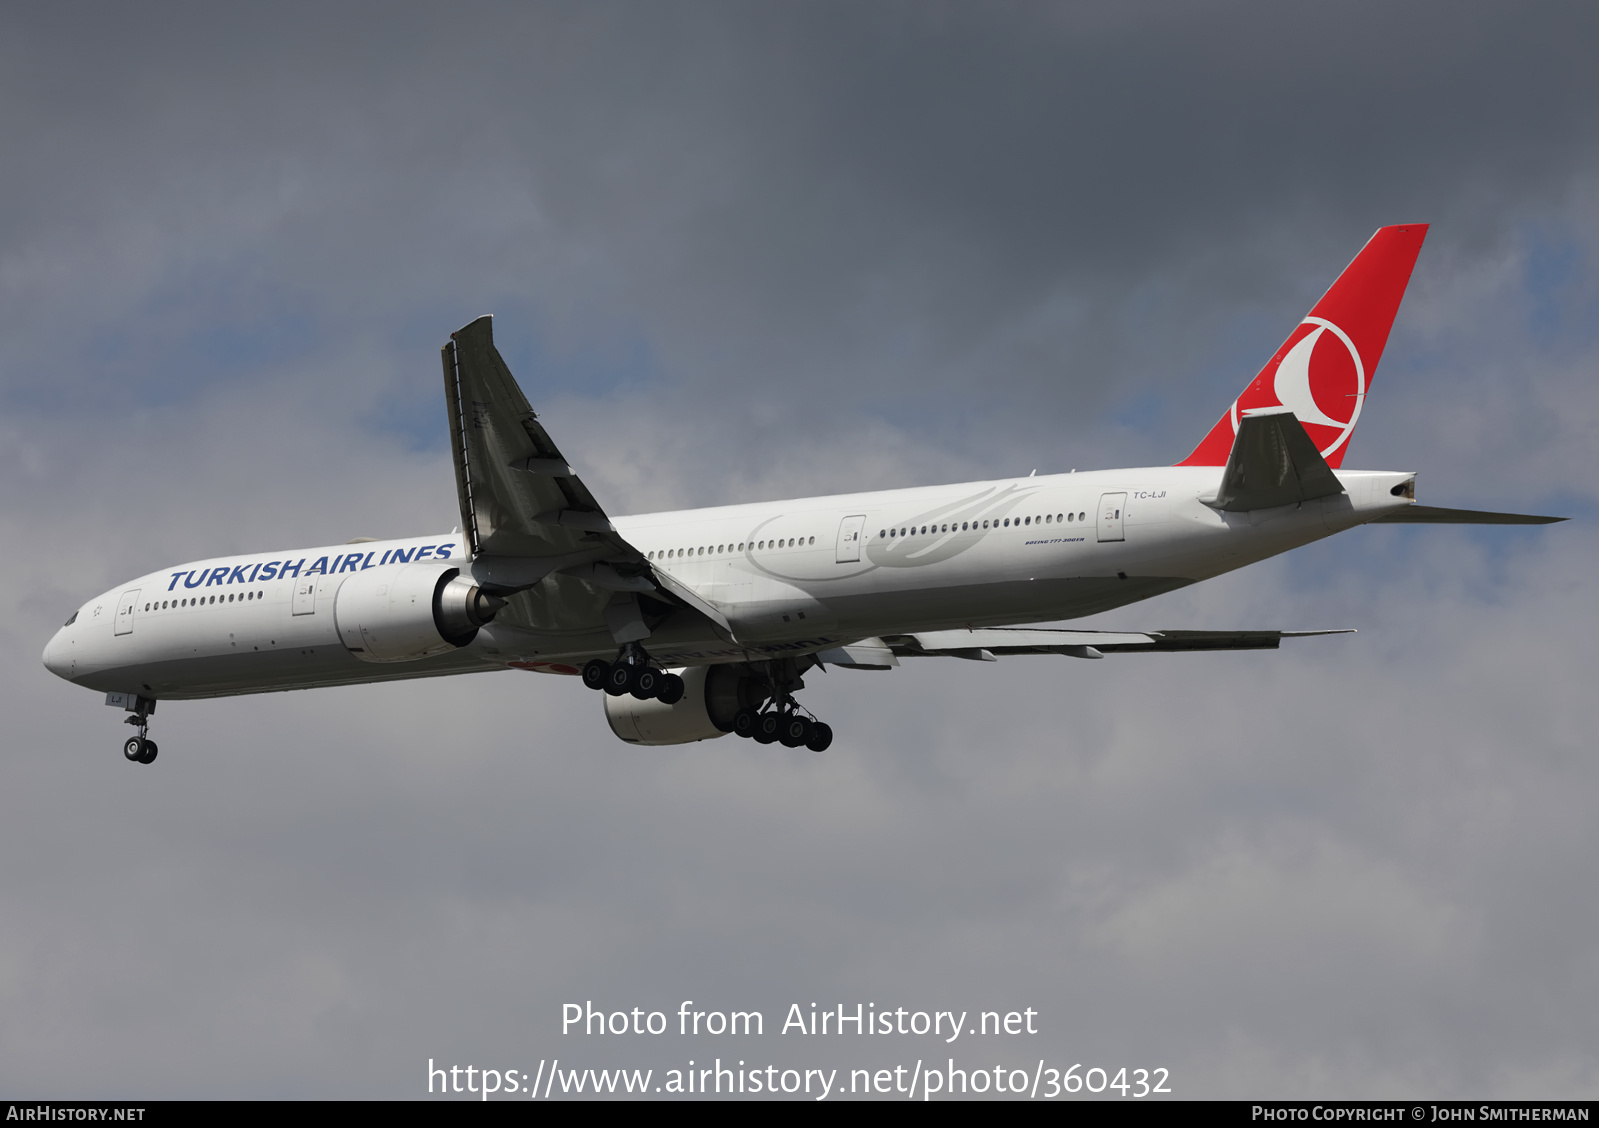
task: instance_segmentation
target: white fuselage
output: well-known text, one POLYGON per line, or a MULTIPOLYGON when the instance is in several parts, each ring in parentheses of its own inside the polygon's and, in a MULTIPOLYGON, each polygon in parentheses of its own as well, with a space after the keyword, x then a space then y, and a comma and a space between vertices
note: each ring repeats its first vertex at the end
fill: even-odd
MULTIPOLYGON (((1411 504, 1392 492, 1412 474, 1339 471, 1345 494, 1278 509, 1228 514, 1205 504, 1221 483, 1221 467, 1160 467, 1032 477, 618 517, 612 524, 650 563, 719 611, 733 629, 731 641, 698 614, 666 614, 644 642, 653 658, 669 667, 805 654, 876 635, 1071 619, 1135 602, 1297 547, 1411 504)), ((530 630, 496 619, 460 650, 410 661, 378 663, 362 658, 338 623, 338 589, 353 574, 402 562, 440 560, 474 575, 456 534, 194 561, 137 578, 89 600, 45 648, 45 665, 64 678, 97 690, 182 699, 518 667, 571 674, 589 657, 613 658, 618 647, 608 630, 530 630)))

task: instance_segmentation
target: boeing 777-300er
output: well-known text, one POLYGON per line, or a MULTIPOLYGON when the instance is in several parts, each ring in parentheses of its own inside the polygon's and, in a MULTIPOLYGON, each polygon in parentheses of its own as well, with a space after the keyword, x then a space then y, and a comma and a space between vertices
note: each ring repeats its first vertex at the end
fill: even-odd
POLYGON ((158 754, 147 727, 158 702, 513 668, 576 676, 602 695, 612 731, 629 743, 664 746, 733 734, 824 751, 833 731, 795 702, 811 668, 887 669, 907 657, 944 656, 993 662, 999 655, 1052 654, 1097 660, 1105 654, 1276 648, 1282 638, 1335 631, 1111 631, 1017 628, 1016 624, 1069 620, 1144 600, 1366 523, 1538 524, 1560 519, 1418 506, 1413 471, 1345 471, 1341 465, 1427 229, 1409 224, 1379 230, 1187 458, 1173 466, 1057 474, 611 518, 545 430, 497 352, 486 315, 453 334, 441 353, 461 524, 449 534, 197 560, 135 578, 85 602, 48 643, 42 659, 57 676, 104 693, 138 731, 123 747, 127 759, 149 764, 158 754))

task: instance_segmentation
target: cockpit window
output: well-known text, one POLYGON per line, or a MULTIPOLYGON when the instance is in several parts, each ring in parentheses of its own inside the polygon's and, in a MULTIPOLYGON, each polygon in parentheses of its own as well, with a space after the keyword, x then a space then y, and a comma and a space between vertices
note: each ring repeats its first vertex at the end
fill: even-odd
POLYGON ((78 612, 75 610, 63 626, 69 626, 75 623, 78 616, 78 612))

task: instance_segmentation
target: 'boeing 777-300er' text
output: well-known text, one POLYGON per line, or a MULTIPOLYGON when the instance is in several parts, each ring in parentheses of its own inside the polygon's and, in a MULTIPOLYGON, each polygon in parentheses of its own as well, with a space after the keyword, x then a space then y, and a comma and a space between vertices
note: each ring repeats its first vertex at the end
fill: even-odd
POLYGON ((123 746, 126 758, 148 764, 158 752, 147 730, 157 702, 503 669, 575 675, 602 695, 614 734, 633 744, 674 744, 734 734, 823 751, 833 732, 796 702, 805 672, 820 666, 885 669, 908 657, 942 656, 991 661, 1002 655, 1053 654, 1092 659, 1115 653, 1276 648, 1283 637, 1320 631, 1077 631, 1013 626, 1083 617, 1171 591, 1359 525, 1377 522, 1536 524, 1558 519, 1418 506, 1412 471, 1345 471, 1341 465, 1427 229, 1410 224, 1380 229, 1188 457, 1174 466, 1048 475, 611 518, 541 424, 494 347, 489 316, 461 328, 442 349, 448 420, 461 516, 457 532, 402 540, 374 541, 192 561, 133 579, 85 602, 47 644, 43 663, 61 678, 104 693, 138 730, 123 746))

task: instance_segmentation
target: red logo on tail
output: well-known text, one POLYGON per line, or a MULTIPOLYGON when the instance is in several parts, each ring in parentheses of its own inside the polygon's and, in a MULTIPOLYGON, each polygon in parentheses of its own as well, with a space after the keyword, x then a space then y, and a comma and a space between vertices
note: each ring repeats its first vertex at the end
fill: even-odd
POLYGON ((1214 427, 1182 465, 1225 465, 1240 419, 1256 409, 1286 407, 1292 410, 1331 467, 1339 467, 1344 455, 1427 229, 1426 224, 1381 228, 1214 427))

